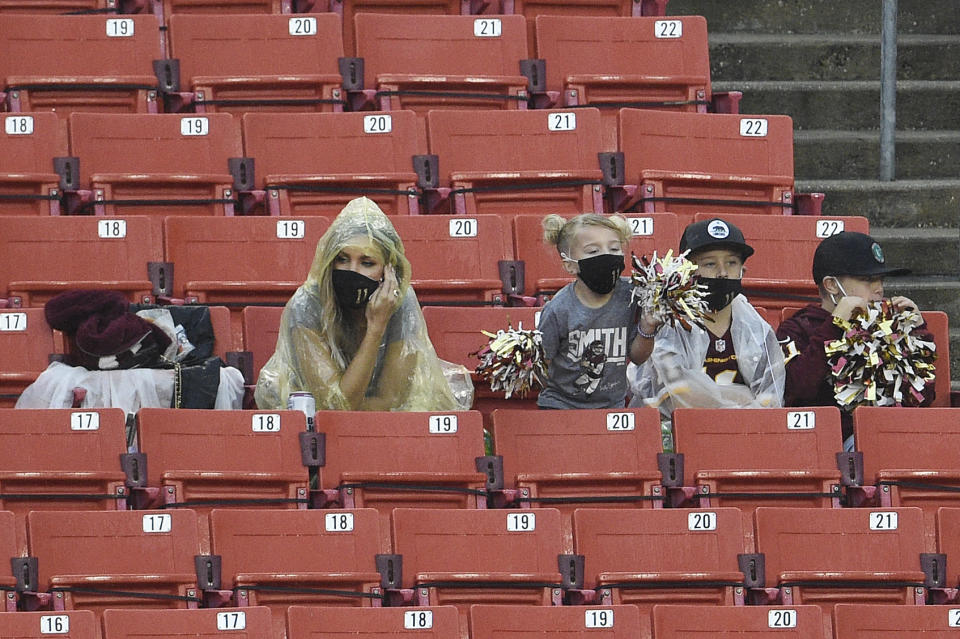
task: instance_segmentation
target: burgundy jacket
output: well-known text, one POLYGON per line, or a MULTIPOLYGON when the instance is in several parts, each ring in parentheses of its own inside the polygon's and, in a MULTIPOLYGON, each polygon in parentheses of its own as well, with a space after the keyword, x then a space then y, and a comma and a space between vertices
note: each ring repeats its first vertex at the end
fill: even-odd
MULTIPOLYGON (((793 340, 799 353, 786 364, 786 375, 784 405, 789 406, 827 406, 836 405, 830 371, 824 346, 826 342, 839 339, 844 332, 832 323, 832 315, 818 304, 810 304, 780 324, 776 334, 780 341, 793 340)), ((843 435, 844 440, 852 434, 852 414, 841 410, 843 435)), ((927 384, 923 392, 923 405, 929 405, 935 397, 933 384, 927 384)), ((932 342, 934 337, 925 329, 925 323, 915 333, 932 342)))

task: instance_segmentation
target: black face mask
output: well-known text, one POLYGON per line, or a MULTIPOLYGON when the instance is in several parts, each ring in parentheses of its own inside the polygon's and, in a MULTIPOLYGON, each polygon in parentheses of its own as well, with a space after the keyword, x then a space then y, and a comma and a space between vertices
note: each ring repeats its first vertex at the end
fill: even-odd
POLYGON ((339 303, 343 308, 358 309, 367 303, 370 297, 379 286, 379 282, 354 271, 350 270, 340 270, 334 269, 331 276, 334 292, 339 303))
POLYGON ((742 292, 742 283, 740 279, 720 278, 700 278, 699 282, 707 287, 706 301, 708 306, 711 311, 717 311, 721 310, 730 304, 736 296, 742 292))
POLYGON ((623 255, 609 254, 602 254, 578 260, 579 270, 579 277, 592 292, 602 295, 609 293, 613 290, 625 266, 623 255))

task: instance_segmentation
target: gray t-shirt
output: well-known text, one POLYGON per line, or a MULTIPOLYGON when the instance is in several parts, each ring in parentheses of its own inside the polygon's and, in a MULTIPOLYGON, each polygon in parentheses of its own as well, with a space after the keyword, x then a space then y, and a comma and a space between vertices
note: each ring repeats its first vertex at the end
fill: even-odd
POLYGON ((636 336, 635 305, 631 303, 631 284, 622 278, 617 284, 609 301, 602 308, 589 308, 581 303, 574 290, 574 283, 566 285, 544 307, 538 327, 543 334, 544 353, 550 364, 546 386, 539 396, 538 405, 547 408, 603 408, 622 407, 627 393, 626 371, 630 344, 636 336))

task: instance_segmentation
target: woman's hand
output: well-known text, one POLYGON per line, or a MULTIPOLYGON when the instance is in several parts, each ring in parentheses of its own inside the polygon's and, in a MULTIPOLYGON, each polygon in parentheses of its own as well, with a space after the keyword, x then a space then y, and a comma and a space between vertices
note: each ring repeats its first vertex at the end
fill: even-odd
POLYGON ((387 264, 384 269, 384 276, 381 284, 370 298, 366 306, 365 315, 367 322, 367 331, 375 330, 378 334, 382 334, 399 302, 400 290, 393 265, 387 264))

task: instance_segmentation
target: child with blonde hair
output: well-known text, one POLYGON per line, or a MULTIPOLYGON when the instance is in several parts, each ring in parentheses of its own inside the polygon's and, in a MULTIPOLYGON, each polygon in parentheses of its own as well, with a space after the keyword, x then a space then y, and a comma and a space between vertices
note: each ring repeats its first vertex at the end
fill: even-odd
POLYGON ((560 290, 544 307, 538 326, 543 335, 544 356, 548 361, 548 379, 538 399, 538 407, 547 409, 624 407, 627 390, 626 370, 628 361, 640 364, 650 355, 655 325, 644 317, 638 327, 636 306, 631 300, 631 284, 620 276, 625 269, 624 252, 632 233, 623 217, 583 214, 567 220, 558 215, 549 215, 542 221, 545 242, 556 246, 565 269, 577 279, 560 290))

